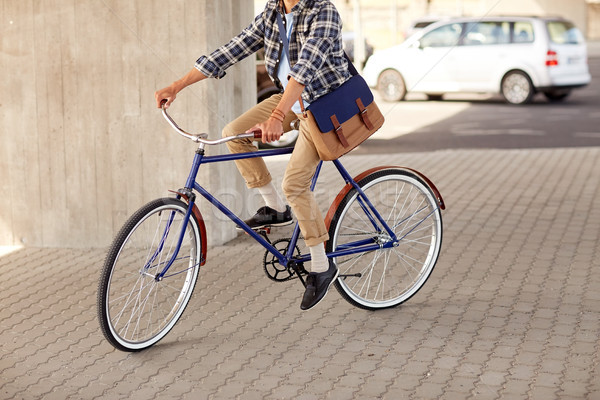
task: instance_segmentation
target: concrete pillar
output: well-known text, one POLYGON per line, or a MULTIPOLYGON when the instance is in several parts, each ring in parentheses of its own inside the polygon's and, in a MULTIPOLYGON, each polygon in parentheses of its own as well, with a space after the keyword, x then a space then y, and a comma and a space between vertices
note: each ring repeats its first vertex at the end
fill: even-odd
MULTIPOLYGON (((3 31, 0 37, 0 70, 7 72, 0 82, 0 245, 106 247, 127 217, 150 199, 169 195, 168 190, 183 186, 195 148, 194 144, 174 134, 155 107, 153 93, 189 71, 197 57, 220 46, 248 25, 253 15, 253 4, 244 0, 223 0, 204 2, 148 0, 97 0, 66 2, 59 0, 0 1, 3 31)), ((188 130, 209 132, 212 138, 219 137, 224 124, 255 103, 255 64, 252 58, 230 69, 224 79, 200 83, 182 92, 170 110, 180 125, 188 130)), ((226 197, 239 203, 247 193, 233 163, 206 168, 198 178, 211 190, 228 192, 226 197)), ((225 228, 211 213, 206 213, 210 243, 220 243, 234 236, 232 223, 225 228)))
MULTIPOLYGON (((219 138, 226 123, 240 115, 256 103, 256 75, 255 58, 250 56, 250 59, 229 69, 225 78, 218 80, 203 81, 195 88, 201 117, 201 121, 208 121, 206 132, 210 132, 211 138, 219 138)), ((198 177, 198 182, 209 190, 221 201, 238 215, 248 216, 254 209, 253 192, 246 188, 245 184, 233 162, 214 164, 208 164, 202 168, 198 177)), ((253 20, 253 4, 244 0, 232 0, 228 1, 216 1, 204 6, 204 21, 222 21, 216 26, 210 23, 203 24, 201 34, 207 44, 205 53, 212 51, 237 34, 253 20)), ((201 208, 207 227, 209 244, 221 244, 230 240, 238 234, 233 223, 215 208, 202 199, 201 208)), ((220 154, 228 152, 227 147, 223 146, 207 147, 207 154, 220 154)))

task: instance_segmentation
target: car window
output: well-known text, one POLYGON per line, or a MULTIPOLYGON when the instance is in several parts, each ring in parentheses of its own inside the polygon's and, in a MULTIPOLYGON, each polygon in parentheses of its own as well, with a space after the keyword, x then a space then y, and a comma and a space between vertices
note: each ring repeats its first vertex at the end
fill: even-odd
POLYGON ((465 36, 463 42, 464 45, 479 45, 498 44, 509 43, 510 39, 510 23, 498 21, 499 22, 487 21, 485 22, 471 22, 467 24, 465 36))
POLYGON ((549 34, 550 38, 554 43, 561 44, 579 44, 583 43, 583 36, 579 30, 571 23, 566 21, 550 21, 546 24, 549 34))
POLYGON ((518 21, 514 23, 513 40, 514 43, 530 43, 534 41, 534 36, 533 27, 531 23, 522 21, 518 21))
POLYGON ((427 47, 448 47, 457 45, 461 36, 462 28, 462 24, 458 23, 451 23, 437 28, 429 32, 422 37, 420 41, 420 47, 424 48, 427 47))
POLYGON ((432 21, 424 21, 416 22, 413 27, 414 28, 416 28, 421 29, 426 27, 430 25, 435 22, 437 22, 434 20, 430 20, 432 21))

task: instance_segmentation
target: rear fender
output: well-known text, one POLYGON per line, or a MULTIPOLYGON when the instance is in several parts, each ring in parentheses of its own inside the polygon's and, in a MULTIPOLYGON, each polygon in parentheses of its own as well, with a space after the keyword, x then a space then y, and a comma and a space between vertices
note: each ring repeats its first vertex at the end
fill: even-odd
MULTIPOLYGON (((445 210, 445 203, 439 191, 430 179, 420 172, 411 168, 396 166, 379 166, 365 171, 354 177, 354 181, 358 183, 361 180, 371 174, 382 170, 391 169, 408 171, 418 176, 432 191, 438 203, 439 207, 443 210, 445 210)), ((340 191, 332 203, 325 217, 325 224, 328 230, 335 213, 341 202, 346 195, 353 187, 349 182, 340 191)))
MULTIPOLYGON (((201 261, 200 266, 202 266, 206 263, 207 257, 207 236, 205 224, 202 216, 198 208, 194 202, 193 204, 192 212, 195 218, 199 225, 200 234, 201 238, 201 261)), ((175 194, 182 198, 189 206, 189 200, 188 196, 180 191, 169 190, 170 192, 175 194)))

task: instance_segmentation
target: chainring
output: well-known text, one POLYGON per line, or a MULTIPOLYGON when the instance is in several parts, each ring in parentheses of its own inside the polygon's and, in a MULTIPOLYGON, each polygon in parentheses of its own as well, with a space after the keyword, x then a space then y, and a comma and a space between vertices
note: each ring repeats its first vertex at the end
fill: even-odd
MULTIPOLYGON (((271 253, 267 250, 265 253, 263 261, 264 270, 267 276, 270 279, 277 282, 282 282, 297 278, 296 272, 290 267, 286 267, 280 264, 278 259, 271 253)), ((282 238, 271 243, 277 250, 283 254, 287 253, 291 239, 292 238, 282 238)), ((293 256, 298 256, 301 254, 298 246, 296 244, 293 256)), ((298 265, 301 273, 304 273, 305 271, 302 265, 298 265)))

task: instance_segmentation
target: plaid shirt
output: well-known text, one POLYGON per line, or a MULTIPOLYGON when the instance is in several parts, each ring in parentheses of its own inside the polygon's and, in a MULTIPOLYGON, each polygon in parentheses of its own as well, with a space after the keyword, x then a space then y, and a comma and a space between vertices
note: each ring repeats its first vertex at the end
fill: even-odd
MULTIPOLYGON (((339 86, 351 77, 342 47, 342 22, 338 12, 330 0, 301 0, 292 10, 294 20, 289 46, 291 70, 290 76, 305 87, 301 97, 309 104, 321 96, 328 93, 339 86)), ((207 56, 200 57, 194 66, 207 77, 223 78, 227 68, 264 47, 265 51, 265 63, 267 71, 274 83, 282 90, 282 86, 277 77, 277 73, 283 45, 280 39, 276 13, 284 11, 279 7, 279 0, 268 0, 263 12, 256 16, 254 21, 236 37, 207 56)))

